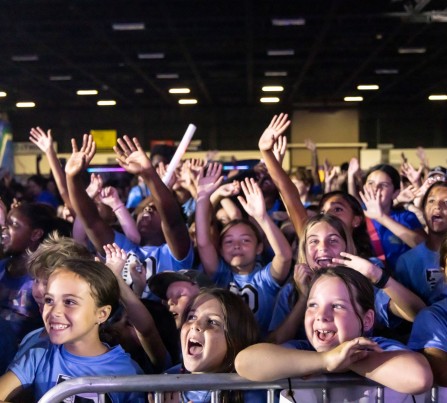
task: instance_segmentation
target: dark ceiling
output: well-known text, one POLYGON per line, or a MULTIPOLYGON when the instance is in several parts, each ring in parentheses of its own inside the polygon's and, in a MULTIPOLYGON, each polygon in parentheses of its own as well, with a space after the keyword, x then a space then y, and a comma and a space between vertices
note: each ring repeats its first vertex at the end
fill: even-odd
POLYGON ((170 87, 189 87, 191 91, 187 98, 196 98, 200 105, 219 107, 255 106, 263 95, 261 88, 265 85, 282 85, 285 91, 269 95, 278 96, 286 107, 340 105, 345 95, 359 95, 357 84, 378 84, 379 91, 362 92, 365 104, 395 104, 425 101, 430 93, 447 93, 447 23, 438 21, 447 19, 447 1, 355 0, 312 1, 308 0, 122 0, 2 0, 0 18, 0 90, 8 94, 0 100, 0 110, 12 111, 18 101, 34 101, 37 107, 46 109, 96 107, 97 99, 115 99, 119 108, 176 106, 180 95, 168 94, 170 87), (135 31, 112 29, 115 23, 144 23, 144 29, 135 31), (272 20, 297 19, 304 19, 306 24, 299 26, 275 26, 272 20), (292 50, 293 56, 268 56, 268 50, 292 50), (78 89, 96 89, 100 94, 93 96, 77 96, 78 89), (400 54, 399 48, 415 48, 424 53, 400 54), (163 58, 140 59, 138 54, 144 54, 163 58), (166 74, 179 78, 159 78, 166 74), (278 73, 287 75, 265 76, 278 73))

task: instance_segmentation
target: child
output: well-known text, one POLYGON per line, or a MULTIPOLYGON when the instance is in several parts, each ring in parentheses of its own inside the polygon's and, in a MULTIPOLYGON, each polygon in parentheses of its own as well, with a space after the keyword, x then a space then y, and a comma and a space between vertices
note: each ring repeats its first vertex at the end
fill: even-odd
POLYGON ((380 164, 371 168, 367 173, 364 188, 360 195, 365 207, 365 215, 369 220, 367 223, 368 229, 376 256, 382 260, 386 260, 388 266, 391 270, 395 269, 397 259, 400 255, 424 241, 426 235, 420 223, 415 214, 406 210, 393 209, 393 201, 397 196, 400 190, 400 176, 396 169, 389 165, 384 164, 380 164))
MULTIPOLYGON (((447 387, 447 368, 446 364, 447 360, 447 297, 422 310, 415 320, 409 340, 408 345, 411 349, 418 351, 422 351, 429 362, 433 371, 435 382, 440 386, 447 387)), ((447 238, 444 238, 440 251, 440 266, 445 268, 447 265, 447 238)), ((444 283, 447 279, 444 276, 444 283)))
POLYGON ((175 321, 177 328, 180 329, 183 322, 183 315, 184 311, 189 304, 191 300, 197 296, 201 288, 207 287, 211 287, 213 284, 209 278, 204 274, 196 270, 181 270, 177 272, 171 272, 167 271, 162 273, 157 274, 149 279, 148 283, 150 290, 166 304, 175 321))
POLYGON ((20 205, 10 210, 6 219, 6 226, 2 228, 2 241, 3 251, 8 257, 0 261, 0 316, 9 321, 17 340, 20 341, 25 334, 41 325, 41 319, 38 307, 32 296, 31 290, 33 282, 27 271, 26 261, 27 257, 27 250, 34 251, 42 240, 52 231, 58 228, 60 221, 56 217, 54 209, 47 205, 36 203, 30 203, 20 205))
POLYGON ((286 239, 280 230, 274 223, 267 213, 261 190, 253 179, 247 179, 240 184, 246 199, 239 195, 238 199, 245 211, 254 218, 263 231, 275 254, 274 258, 270 263, 263 267, 257 261, 257 256, 261 253, 263 246, 257 227, 249 220, 233 220, 222 229, 220 236, 220 245, 218 249, 212 241, 210 230, 210 196, 219 185, 222 180, 220 174, 222 166, 211 163, 205 176, 203 170, 199 176, 196 216, 196 230, 198 250, 204 271, 218 286, 228 289, 244 297, 252 310, 260 326, 262 334, 266 334, 271 317, 274 301, 289 272, 291 261, 291 249, 286 239))
MULTIPOLYGON (((82 376, 105 375, 133 375, 141 373, 140 369, 119 346, 112 348, 100 341, 99 328, 116 308, 119 301, 119 288, 116 278, 110 270, 98 261, 79 260, 68 260, 51 274, 48 280, 43 316, 45 327, 51 341, 48 348, 31 348, 19 359, 12 362, 6 374, 0 378, 0 400, 11 399, 20 389, 34 386, 35 400, 39 400, 49 389, 69 378, 82 376)), ((144 402, 144 397, 137 393, 111 393, 109 397, 114 402, 144 402)))
POLYGON ((421 207, 428 230, 427 240, 401 255, 397 261, 395 272, 396 277, 400 282, 422 298, 428 305, 444 297, 447 293, 447 286, 444 279, 444 273, 439 264, 439 250, 444 239, 447 235, 447 182, 436 182, 427 190, 422 199, 421 207))
MULTIPOLYGON (((183 359, 183 364, 172 368, 168 373, 223 373, 235 372, 234 361, 237 354, 242 350, 258 341, 258 328, 254 318, 248 307, 241 298, 226 290, 214 288, 203 290, 192 300, 184 315, 184 321, 181 331, 181 344, 183 359)), ((261 402, 265 400, 266 393, 257 391, 237 392, 226 391, 222 393, 223 402, 261 402)), ((181 394, 182 401, 207 402, 211 400, 210 391, 188 391, 181 394)))
POLYGON ((305 328, 308 341, 299 342, 296 349, 272 344, 259 344, 249 347, 238 354, 235 364, 237 372, 250 380, 267 381, 283 378, 303 376, 322 373, 352 371, 399 392, 412 394, 425 392, 432 386, 432 374, 425 358, 420 354, 405 350, 404 346, 394 341, 381 338, 370 338, 364 337, 372 330, 374 322, 374 291, 369 281, 361 274, 349 268, 341 267, 320 269, 315 275, 310 286, 305 317, 305 328))

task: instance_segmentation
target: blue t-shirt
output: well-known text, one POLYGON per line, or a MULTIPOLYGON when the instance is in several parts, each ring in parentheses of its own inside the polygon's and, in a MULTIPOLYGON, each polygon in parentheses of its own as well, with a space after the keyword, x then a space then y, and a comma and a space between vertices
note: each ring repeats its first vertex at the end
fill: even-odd
POLYGON ((30 331, 42 325, 42 321, 38 306, 35 301, 32 295, 32 286, 33 280, 28 274, 17 277, 10 276, 7 270, 8 259, 0 260, 0 317, 6 320, 10 323, 13 332, 18 341, 30 331))
MULTIPOLYGON (((410 249, 410 248, 403 240, 398 237, 387 228, 373 219, 372 222, 379 236, 386 260, 391 270, 394 270, 398 258, 404 253, 410 249)), ((391 210, 390 217, 395 221, 412 230, 421 229, 422 225, 414 213, 406 210, 391 210)))
POLYGON ((150 195, 150 191, 146 185, 142 185, 142 186, 137 185, 137 186, 132 187, 130 191, 129 190, 128 198, 126 204, 126 208, 136 208, 140 202, 150 195))
POLYGON ((416 317, 414 322, 408 343, 409 348, 416 351, 425 349, 426 348, 435 348, 447 352, 447 298, 446 298, 420 311, 416 317))
POLYGON ((258 262, 255 266, 252 272, 246 275, 237 274, 232 272, 231 266, 226 263, 221 257, 218 268, 212 280, 220 287, 229 289, 232 292, 242 297, 249 306, 259 324, 262 335, 266 335, 268 331, 268 327, 270 323, 276 297, 280 289, 280 286, 273 277, 271 273, 271 262, 263 268, 258 262))
POLYGON ((12 360, 17 350, 17 342, 13 332, 10 324, 7 320, 0 318, 0 344, 1 348, 0 363, 0 375, 2 375, 12 360))
MULTIPOLYGON (((16 360, 12 362, 9 368, 19 379, 23 387, 34 386, 35 396, 37 402, 48 390, 67 379, 84 376, 131 375, 143 374, 141 369, 120 346, 115 346, 102 355, 93 357, 77 356, 71 354, 61 345, 50 344, 47 348, 40 346, 34 346, 16 360)), ((115 392, 107 394, 112 403, 136 402, 145 402, 145 394, 136 392, 115 392)), ((98 402, 96 393, 85 393, 78 396, 98 402)))
POLYGON ((431 304, 447 295, 447 285, 444 280, 444 272, 440 266, 439 259, 439 252, 428 249, 427 244, 423 242, 401 255, 397 261, 395 269, 395 276, 397 280, 424 300, 425 304, 431 304))

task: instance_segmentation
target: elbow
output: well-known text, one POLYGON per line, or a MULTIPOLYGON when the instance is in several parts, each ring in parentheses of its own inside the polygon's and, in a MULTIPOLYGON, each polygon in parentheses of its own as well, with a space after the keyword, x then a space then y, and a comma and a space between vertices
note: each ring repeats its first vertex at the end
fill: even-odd
POLYGON ((253 362, 252 357, 249 356, 251 355, 244 350, 239 352, 235 359, 234 363, 236 372, 241 376, 252 381, 261 381, 264 380, 257 377, 256 371, 252 364, 253 362))

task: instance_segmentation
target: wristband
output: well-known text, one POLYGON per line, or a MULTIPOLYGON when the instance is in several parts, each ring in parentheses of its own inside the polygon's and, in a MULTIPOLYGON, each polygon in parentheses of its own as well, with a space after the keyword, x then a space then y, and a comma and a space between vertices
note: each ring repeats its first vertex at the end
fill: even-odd
POLYGON ((373 284, 376 287, 380 289, 383 289, 386 285, 391 275, 391 272, 388 270, 383 270, 380 278, 377 282, 373 284))
POLYGON ((122 207, 124 207, 124 204, 121 203, 121 204, 114 208, 112 211, 115 212, 122 207))

